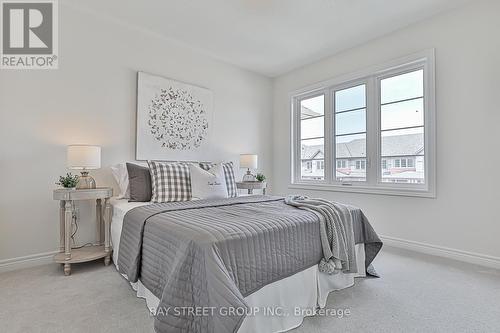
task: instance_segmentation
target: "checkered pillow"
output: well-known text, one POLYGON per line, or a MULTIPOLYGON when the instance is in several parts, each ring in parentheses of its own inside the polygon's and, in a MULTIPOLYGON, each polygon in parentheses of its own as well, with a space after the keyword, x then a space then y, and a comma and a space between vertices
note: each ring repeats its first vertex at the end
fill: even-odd
POLYGON ((148 161, 151 176, 152 188, 152 194, 151 201, 156 203, 167 202, 186 201, 191 200, 191 183, 189 169, 189 164, 185 163, 164 162, 148 161))
MULTIPOLYGON (((225 177, 228 195, 228 197, 237 197, 238 195, 235 178, 233 166, 233 162, 228 162, 226 163, 222 163, 223 168, 225 177)), ((209 171, 208 170, 215 165, 215 163, 211 163, 203 162, 199 164, 202 169, 209 171)))

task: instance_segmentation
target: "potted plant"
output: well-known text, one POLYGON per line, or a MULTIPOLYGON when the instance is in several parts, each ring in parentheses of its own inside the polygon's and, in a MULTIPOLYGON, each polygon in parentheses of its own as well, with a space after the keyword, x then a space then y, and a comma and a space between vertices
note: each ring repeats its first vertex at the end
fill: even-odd
POLYGON ((70 189, 76 189, 77 183, 78 185, 79 176, 77 175, 72 175, 71 173, 67 173, 66 176, 60 176, 59 178, 59 182, 55 183, 58 185, 62 186, 63 188, 70 189))
POLYGON ((265 182, 266 178, 266 176, 265 175, 261 173, 257 173, 256 178, 257 181, 260 182, 265 182))

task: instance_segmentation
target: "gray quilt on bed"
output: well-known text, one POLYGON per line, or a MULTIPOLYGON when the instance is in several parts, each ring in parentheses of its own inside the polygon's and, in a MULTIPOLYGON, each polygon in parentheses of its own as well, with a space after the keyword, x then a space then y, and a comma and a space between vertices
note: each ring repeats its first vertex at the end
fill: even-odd
MULTIPOLYGON (((221 310, 231 308, 246 309, 244 297, 271 283, 289 276, 317 264, 323 258, 318 217, 312 212, 287 205, 282 197, 258 196, 250 196, 217 200, 204 200, 150 205, 134 208, 125 215, 120 242, 118 264, 120 272, 125 274, 132 283, 140 278, 142 283, 161 300, 155 320, 156 332, 236 332, 246 315, 240 311, 228 316, 221 310)), ((382 246, 380 240, 360 210, 356 208, 350 208, 353 219, 355 243, 364 243, 367 268, 382 246)))

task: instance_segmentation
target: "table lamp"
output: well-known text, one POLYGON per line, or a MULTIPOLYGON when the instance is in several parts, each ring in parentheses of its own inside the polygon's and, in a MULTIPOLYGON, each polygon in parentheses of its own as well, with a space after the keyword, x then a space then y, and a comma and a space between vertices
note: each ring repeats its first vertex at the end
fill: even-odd
POLYGON ((255 175, 252 174, 250 169, 257 169, 258 165, 258 155, 254 154, 241 154, 240 157, 240 167, 243 168, 247 168, 247 172, 246 173, 243 177, 242 181, 246 182, 247 181, 256 181, 255 175))
POLYGON ((101 166, 101 146, 83 145, 69 145, 67 148, 67 167, 70 169, 81 170, 81 175, 78 182, 77 189, 96 189, 96 182, 89 174, 89 170, 99 169, 101 166))

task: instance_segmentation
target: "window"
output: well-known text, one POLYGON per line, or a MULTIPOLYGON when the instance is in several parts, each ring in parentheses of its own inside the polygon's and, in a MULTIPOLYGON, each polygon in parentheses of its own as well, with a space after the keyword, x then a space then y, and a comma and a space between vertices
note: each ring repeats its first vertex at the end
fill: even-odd
MULTIPOLYGON (((415 163, 413 158, 398 158, 394 160, 394 164, 395 168, 413 168, 415 167, 415 163)), ((420 179, 414 179, 417 181, 420 179)))
POLYGON ((300 140, 301 148, 301 159, 303 167, 301 169, 301 174, 300 176, 302 180, 324 180, 324 168, 313 168, 313 162, 319 159, 323 160, 324 152, 324 95, 318 95, 316 96, 306 98, 300 101, 300 130, 301 136, 300 140))
MULTIPOLYGON (((424 72, 423 68, 405 73, 389 76, 380 80, 381 140, 382 144, 381 151, 382 157, 387 158, 400 157, 395 160, 395 168, 413 168, 412 159, 417 157, 424 161, 424 72)), ((425 168, 414 169, 403 172, 386 174, 382 172, 381 177, 382 182, 425 183, 425 168)))
POLYGON ((433 156, 435 151, 434 102, 434 58, 433 51, 427 51, 416 55, 362 72, 316 85, 311 89, 304 89, 292 96, 293 122, 293 158, 292 187, 327 189, 346 191, 424 196, 434 197, 435 181, 435 162, 433 156))
POLYGON ((388 166, 387 168, 388 163, 387 165, 387 161, 386 159, 382 159, 382 170, 387 170, 388 166))
POLYGON ((356 161, 356 169, 359 170, 365 170, 366 168, 366 161, 364 160, 360 160, 356 161))
MULTIPOLYGON (((352 160, 366 157, 366 84, 362 84, 339 90, 334 90, 335 130, 335 136, 334 140, 335 144, 336 159, 345 159, 352 160)), ((336 170, 336 180, 341 182, 350 181, 366 181, 366 167, 362 167, 362 161, 365 165, 367 160, 357 160, 354 172, 344 172, 344 170, 336 170)))

